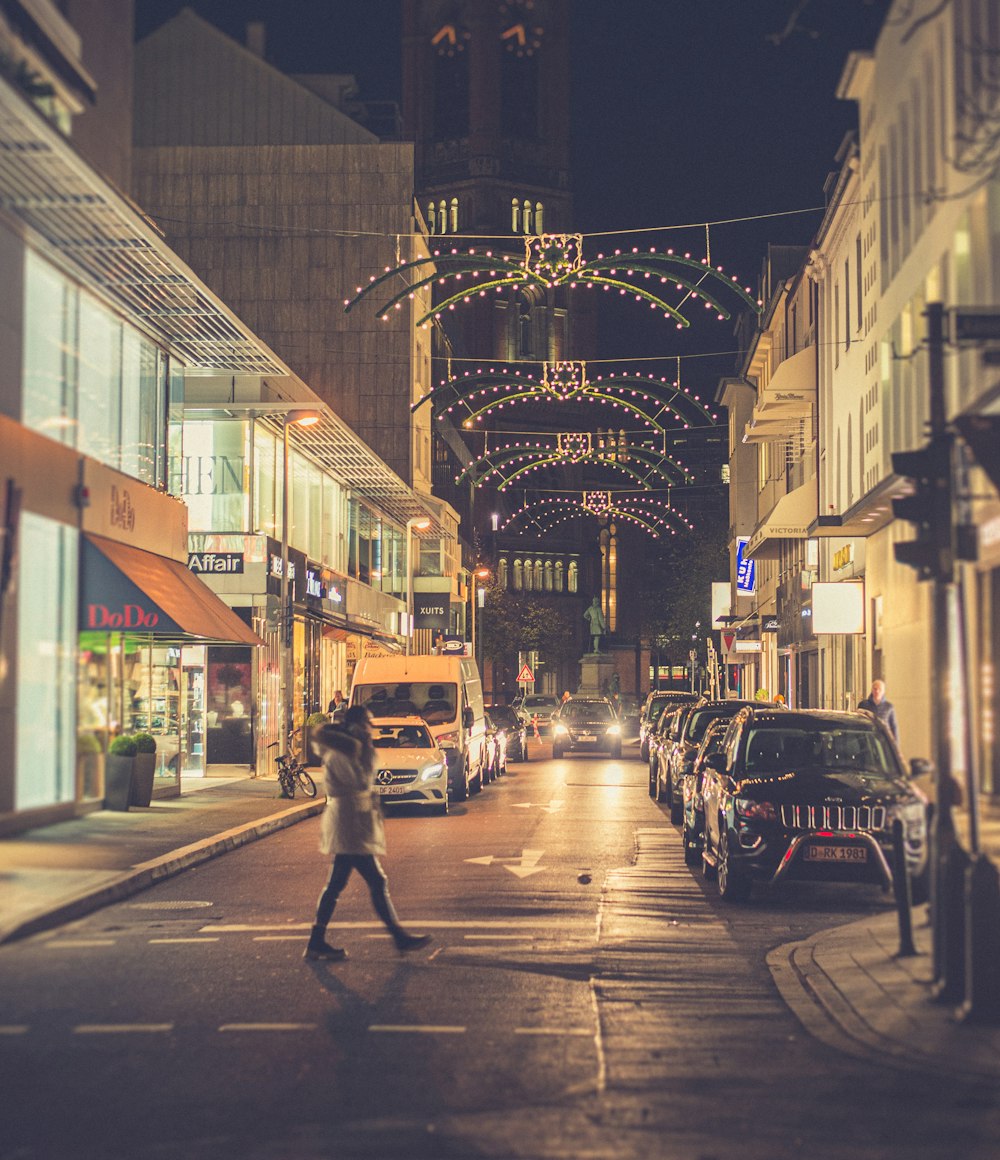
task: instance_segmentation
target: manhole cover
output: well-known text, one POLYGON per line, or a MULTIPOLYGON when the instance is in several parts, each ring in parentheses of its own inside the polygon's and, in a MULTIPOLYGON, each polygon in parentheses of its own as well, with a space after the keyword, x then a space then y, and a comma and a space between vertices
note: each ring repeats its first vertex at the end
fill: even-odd
POLYGON ((157 910, 180 909, 197 909, 209 907, 213 905, 211 901, 182 900, 180 901, 159 901, 128 904, 133 908, 142 909, 157 910))

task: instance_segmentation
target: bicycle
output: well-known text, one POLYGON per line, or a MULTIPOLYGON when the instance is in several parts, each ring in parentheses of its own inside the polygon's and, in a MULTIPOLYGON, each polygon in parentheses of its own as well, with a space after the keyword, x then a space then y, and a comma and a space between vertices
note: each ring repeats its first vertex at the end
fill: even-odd
MULTIPOLYGON (((280 789, 282 797, 293 798, 298 787, 307 798, 315 798, 318 793, 316 783, 306 769, 305 765, 290 753, 280 754, 275 758, 280 789)), ((268 749, 278 746, 279 742, 272 742, 267 747, 268 749)))

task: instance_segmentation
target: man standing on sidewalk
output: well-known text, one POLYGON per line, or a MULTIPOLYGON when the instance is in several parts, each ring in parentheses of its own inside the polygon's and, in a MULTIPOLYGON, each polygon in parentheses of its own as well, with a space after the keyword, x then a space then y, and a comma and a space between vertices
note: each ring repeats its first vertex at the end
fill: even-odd
POLYGON ((885 697, 885 683, 880 679, 875 679, 872 684, 869 696, 861 701, 858 706, 859 709, 869 711, 887 726, 894 739, 898 743, 898 729, 894 706, 885 697))

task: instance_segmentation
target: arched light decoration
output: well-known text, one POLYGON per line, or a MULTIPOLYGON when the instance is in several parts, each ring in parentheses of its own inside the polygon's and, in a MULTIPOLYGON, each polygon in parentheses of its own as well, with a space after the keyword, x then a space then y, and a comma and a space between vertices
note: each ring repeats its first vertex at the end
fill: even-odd
POLYGON ((760 303, 720 266, 714 267, 708 257, 701 259, 669 249, 665 251, 631 249, 584 260, 582 234, 545 234, 525 236, 525 256, 520 259, 488 250, 434 251, 430 256, 388 267, 344 303, 348 313, 357 303, 399 276, 407 284, 380 307, 377 315, 382 319, 421 289, 435 283, 448 287, 467 278, 470 282, 435 305, 416 321, 421 328, 455 307, 494 292, 533 286, 545 289, 563 285, 572 288, 598 288, 643 302, 673 321, 679 329, 691 325, 682 309, 692 303, 700 303, 720 320, 730 319, 730 312, 711 290, 731 293, 758 312, 760 303), (672 303, 662 296, 668 293, 676 299, 672 303))
POLYGON ((661 451, 636 443, 629 444, 623 451, 623 440, 618 437, 604 438, 566 433, 553 436, 540 436, 503 444, 485 452, 454 478, 456 483, 467 481, 478 487, 488 482, 504 490, 528 474, 550 466, 586 463, 623 472, 645 490, 665 483, 672 485, 692 483, 695 478, 682 463, 661 451))
POLYGON ((667 501, 655 497, 642 495, 619 495, 606 491, 586 491, 563 497, 552 497, 526 502, 509 516, 497 529, 501 532, 511 530, 521 520, 530 519, 537 531, 547 532, 557 525, 583 517, 612 518, 633 523, 655 538, 694 530, 694 525, 667 501))
POLYGON ((483 367, 448 378, 411 405, 412 412, 430 401, 436 418, 458 411, 467 427, 496 411, 522 403, 593 403, 619 410, 638 419, 653 431, 709 425, 718 422, 718 414, 709 410, 700 397, 665 377, 627 373, 588 377, 587 363, 580 362, 542 362, 539 376, 502 365, 483 367))

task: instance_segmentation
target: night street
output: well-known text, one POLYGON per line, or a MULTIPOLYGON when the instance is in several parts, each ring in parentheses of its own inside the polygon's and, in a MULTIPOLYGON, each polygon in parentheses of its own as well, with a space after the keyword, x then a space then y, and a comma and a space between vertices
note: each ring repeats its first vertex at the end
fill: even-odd
POLYGON ((305 821, 78 922, 0 949, 0 1037, 5 1096, 2 1160, 116 1157, 655 1157, 788 1156, 994 1156, 996 1096, 968 1083, 850 1058, 810 1038, 777 994, 764 959, 769 948, 889 907, 875 888, 793 886, 757 895, 748 907, 726 906, 699 874, 684 867, 678 833, 648 796, 643 763, 582 757, 524 763, 447 817, 389 816, 387 868, 395 905, 409 928, 434 935, 430 949, 401 959, 373 919, 361 881, 351 882, 330 934, 351 956, 343 964, 307 964, 300 958, 325 863, 316 850, 318 819, 305 821), (649 852, 635 864, 636 837, 649 852))

